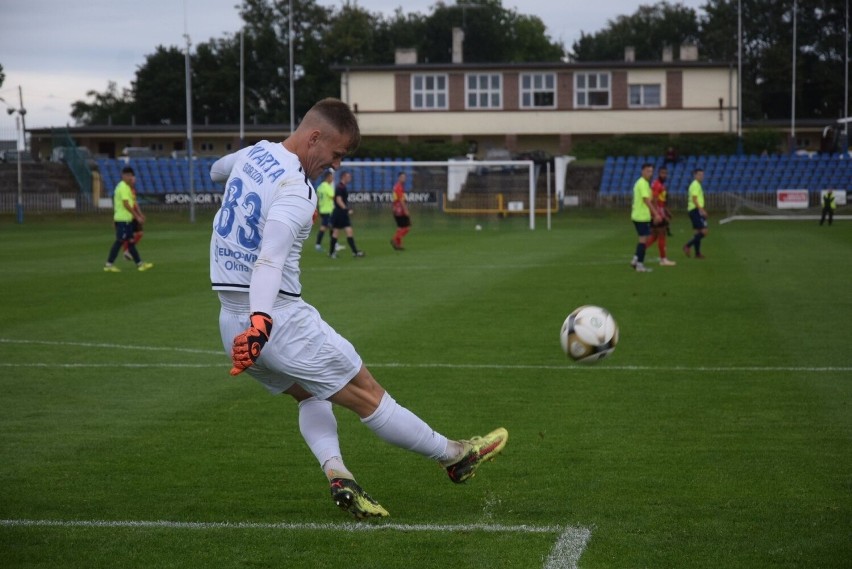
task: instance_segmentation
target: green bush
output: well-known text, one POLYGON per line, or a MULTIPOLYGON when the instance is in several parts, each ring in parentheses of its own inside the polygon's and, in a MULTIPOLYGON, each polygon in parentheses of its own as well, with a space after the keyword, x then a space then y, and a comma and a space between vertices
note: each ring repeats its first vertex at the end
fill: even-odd
POLYGON ((743 142, 744 152, 747 154, 760 154, 765 151, 770 154, 779 153, 782 140, 780 132, 770 129, 757 129, 745 133, 743 142))

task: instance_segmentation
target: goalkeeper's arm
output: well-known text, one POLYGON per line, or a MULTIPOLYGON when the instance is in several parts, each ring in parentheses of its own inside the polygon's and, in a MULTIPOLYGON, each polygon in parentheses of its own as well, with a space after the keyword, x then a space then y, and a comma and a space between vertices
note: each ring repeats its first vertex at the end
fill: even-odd
POLYGON ((230 375, 237 375, 255 363, 268 339, 273 326, 273 320, 270 315, 281 285, 281 275, 287 257, 296 239, 296 231, 294 227, 301 209, 308 210, 303 208, 288 208, 287 221, 271 220, 265 224, 262 244, 260 253, 253 269, 249 290, 249 299, 251 314, 251 322, 249 328, 234 338, 232 353, 233 366, 230 375))
POLYGON ((220 183, 226 183, 234 166, 241 153, 245 153, 253 147, 248 147, 241 150, 227 155, 220 158, 211 166, 210 172, 210 176, 213 182, 220 183))

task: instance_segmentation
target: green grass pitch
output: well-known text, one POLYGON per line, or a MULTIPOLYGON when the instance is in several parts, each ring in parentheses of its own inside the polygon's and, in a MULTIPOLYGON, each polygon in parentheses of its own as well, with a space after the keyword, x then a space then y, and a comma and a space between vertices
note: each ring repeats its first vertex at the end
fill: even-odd
POLYGON ((391 216, 355 213, 356 239, 368 257, 331 260, 309 248, 302 256, 304 295, 355 346, 378 379, 400 401, 445 435, 459 439, 505 425, 511 435, 505 453, 468 484, 456 487, 428 460, 384 444, 346 410, 336 411, 346 461, 362 485, 392 513, 388 520, 355 523, 332 505, 324 477, 298 432, 296 407, 290 398, 270 396, 249 377, 230 378, 218 331, 218 303, 208 281, 209 211, 191 225, 185 215, 151 213, 140 251, 156 268, 143 274, 121 259, 119 275, 100 271, 113 236, 109 216, 0 219, 0 568, 433 568, 849 568, 852 556, 852 223, 820 227, 814 221, 711 224, 703 261, 685 258, 679 249, 691 233, 685 214, 676 217, 669 255, 679 266, 659 268, 655 246, 648 253, 652 274, 636 274, 627 267, 636 239, 628 213, 561 212, 548 232, 543 217, 532 232, 525 219, 449 218, 436 212, 415 211, 405 253, 391 250, 391 216), (581 304, 600 304, 615 314, 622 338, 612 357, 591 367, 569 363, 559 347, 559 329, 566 314, 581 304))

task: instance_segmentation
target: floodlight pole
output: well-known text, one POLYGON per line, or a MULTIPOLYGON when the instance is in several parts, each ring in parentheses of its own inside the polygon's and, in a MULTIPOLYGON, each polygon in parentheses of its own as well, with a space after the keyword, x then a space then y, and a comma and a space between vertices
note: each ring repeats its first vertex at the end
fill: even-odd
POLYGON ((291 136, 295 128, 295 111, 294 88, 294 56, 293 33, 293 1, 289 0, 288 15, 288 32, 289 54, 289 83, 290 105, 290 134, 291 136))
POLYGON ((23 152, 20 147, 21 129, 23 117, 22 109, 17 109, 16 124, 16 128, 18 139, 16 146, 18 147, 17 153, 17 205, 16 209, 17 213, 17 223, 22 225, 24 212, 23 203, 22 174, 21 153, 23 152))
POLYGON ((244 24, 240 31, 240 60, 239 79, 240 83, 239 90, 240 107, 239 118, 239 148, 242 149, 245 145, 245 119, 244 121, 245 99, 244 95, 245 91, 244 70, 244 24))
POLYGON ((791 96, 791 124, 790 147, 790 153, 793 154, 796 150, 795 125, 796 90, 797 34, 797 0, 793 0, 792 17, 793 22, 792 73, 791 96))
POLYGON ((742 0, 738 0, 738 55, 737 60, 738 64, 737 79, 737 154, 742 156, 743 152, 742 116, 742 70, 743 48, 742 13, 742 0))
POLYGON ((844 71, 844 119, 846 119, 844 125, 843 142, 842 149, 845 156, 843 157, 848 157, 849 143, 849 78, 849 45, 850 41, 849 26, 849 0, 846 0, 845 26, 844 39, 845 48, 844 71))
POLYGON ((26 138, 26 125, 25 120, 26 110, 24 106, 22 95, 22 88, 19 84, 18 92, 19 90, 19 110, 18 110, 21 120, 21 130, 23 137, 23 151, 28 149, 26 138))
POLYGON ((192 108, 191 81, 191 70, 190 55, 191 43, 189 35, 185 33, 184 36, 187 43, 185 58, 186 103, 187 123, 186 129, 187 135, 187 151, 188 179, 190 198, 190 222, 194 223, 196 219, 195 210, 195 198, 193 174, 194 167, 193 160, 192 108))
MULTIPOLYGON (((16 213, 17 223, 22 224, 24 211, 23 200, 22 167, 21 158, 22 152, 26 151, 26 139, 25 120, 26 110, 23 105, 21 86, 19 86, 19 99, 20 105, 18 109, 10 107, 6 109, 8 114, 16 114, 16 143, 17 169, 17 192, 16 213)), ((1 101, 6 102, 1 97, 1 101)))

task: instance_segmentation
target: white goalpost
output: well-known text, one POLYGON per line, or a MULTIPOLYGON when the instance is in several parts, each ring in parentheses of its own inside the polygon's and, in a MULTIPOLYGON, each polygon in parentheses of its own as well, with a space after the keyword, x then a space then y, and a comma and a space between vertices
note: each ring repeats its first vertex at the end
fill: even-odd
POLYGON ((483 160, 416 161, 400 159, 364 160, 351 159, 343 162, 338 172, 350 170, 353 179, 348 186, 350 201, 390 206, 393 188, 399 173, 406 173, 406 199, 412 204, 434 204, 448 214, 465 215, 528 215, 530 229, 535 230, 536 213, 545 214, 550 206, 550 196, 537 193, 536 165, 530 160, 483 160))

